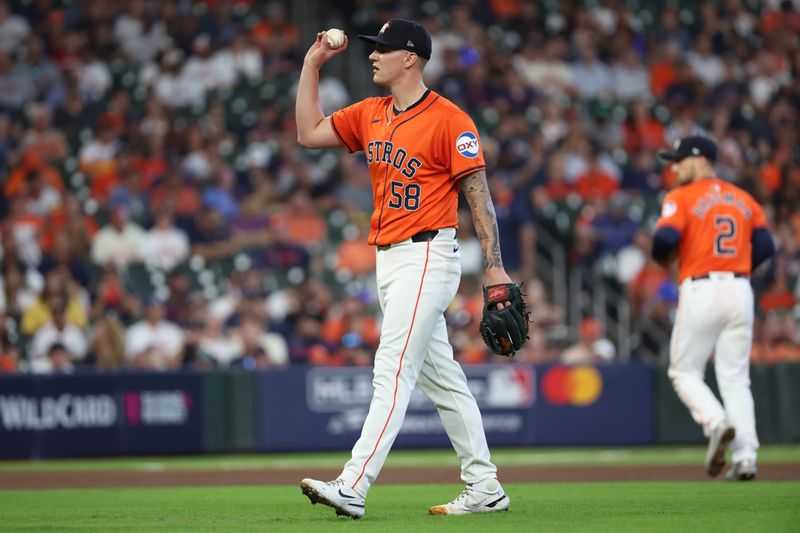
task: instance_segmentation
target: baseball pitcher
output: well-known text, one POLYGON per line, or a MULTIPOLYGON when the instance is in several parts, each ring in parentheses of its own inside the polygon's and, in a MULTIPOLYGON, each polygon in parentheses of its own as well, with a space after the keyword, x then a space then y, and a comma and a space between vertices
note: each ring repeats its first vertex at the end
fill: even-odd
POLYGON ((460 280, 460 255, 456 238, 458 190, 463 190, 469 204, 485 258, 486 300, 482 332, 491 348, 510 356, 526 342, 528 325, 524 301, 504 269, 501 258, 494 207, 488 191, 483 154, 477 130, 471 119, 457 106, 424 86, 422 72, 431 52, 431 37, 419 23, 402 19, 390 19, 375 36, 358 35, 375 46, 369 57, 374 83, 390 90, 391 96, 368 98, 325 117, 320 108, 318 93, 319 69, 332 57, 348 48, 346 36, 341 43, 321 31, 305 57, 298 88, 296 107, 298 142, 308 148, 344 147, 350 152, 363 151, 369 164, 374 205, 368 242, 376 247, 376 268, 379 302, 384 316, 379 345, 374 360, 374 393, 361 434, 340 476, 332 482, 302 479, 301 490, 313 502, 332 506, 338 514, 360 519, 364 513, 365 497, 380 471, 403 422, 410 396, 416 385, 434 402, 461 463, 461 476, 467 487, 453 502, 429 508, 430 514, 464 514, 508 510, 510 501, 497 480, 497 469, 491 460, 479 409, 448 341, 444 312, 456 293, 460 280))
POLYGON ((689 136, 679 141, 675 150, 658 152, 661 159, 672 162, 681 186, 666 194, 652 247, 652 257, 666 267, 677 254, 680 286, 679 302, 671 338, 669 376, 676 392, 709 439, 705 467, 709 476, 717 476, 724 467, 726 448, 731 445, 733 465, 725 475, 728 480, 750 480, 756 476, 756 456, 759 443, 756 432, 753 398, 750 388, 749 363, 752 341, 754 310, 753 294, 749 279, 752 270, 774 253, 775 248, 762 209, 750 195, 741 189, 715 177, 713 165, 717 156, 717 146, 709 137, 689 136), (713 352, 716 375, 724 406, 718 400, 704 381, 705 366, 713 352))

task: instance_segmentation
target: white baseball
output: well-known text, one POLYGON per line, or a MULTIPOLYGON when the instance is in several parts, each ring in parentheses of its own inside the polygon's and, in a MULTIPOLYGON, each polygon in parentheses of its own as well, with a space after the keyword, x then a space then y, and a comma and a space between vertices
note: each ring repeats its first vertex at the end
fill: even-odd
POLYGON ((345 37, 345 33, 340 29, 336 28, 332 28, 325 31, 328 45, 330 49, 336 49, 340 47, 344 44, 345 37))

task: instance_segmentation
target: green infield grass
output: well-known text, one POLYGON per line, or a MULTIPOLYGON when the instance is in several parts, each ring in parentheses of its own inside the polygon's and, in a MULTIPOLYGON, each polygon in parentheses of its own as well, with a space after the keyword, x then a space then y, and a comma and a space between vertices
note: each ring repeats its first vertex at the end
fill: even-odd
POLYGON ((553 531, 682 531, 768 531, 772 533, 797 530, 800 519, 800 482, 703 483, 649 482, 641 483, 508 484, 504 487, 512 500, 511 511, 496 514, 458 517, 427 516, 428 505, 446 502, 457 495, 462 487, 455 485, 376 485, 369 494, 366 517, 357 521, 335 516, 333 510, 320 505, 312 506, 296 486, 232 487, 164 489, 124 489, 28 490, 0 491, 0 531, 278 531, 351 531, 454 532, 490 530, 494 532, 553 531))
MULTIPOLYGON (((78 459, 31 461, 0 461, 0 472, 25 471, 119 470, 134 471, 188 470, 236 470, 266 468, 340 468, 349 458, 348 452, 326 452, 321 453, 266 454, 250 455, 216 455, 172 457, 145 457, 102 459, 78 459)), ((498 448, 492 449, 492 459, 499 466, 506 467, 518 465, 554 465, 677 464, 702 464, 706 451, 706 446, 688 447, 590 448, 498 448)), ((450 450, 392 450, 386 463, 389 467, 414 466, 418 467, 441 466, 457 464, 454 452, 450 450)), ((800 445, 770 445, 759 449, 758 463, 783 462, 800 462, 800 445)))

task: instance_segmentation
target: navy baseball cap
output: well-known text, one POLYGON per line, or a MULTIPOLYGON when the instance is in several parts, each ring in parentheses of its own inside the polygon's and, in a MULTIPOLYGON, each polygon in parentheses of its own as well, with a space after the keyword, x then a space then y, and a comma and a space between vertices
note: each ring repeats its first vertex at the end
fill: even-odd
POLYGON ((712 162, 717 161, 717 145, 711 138, 703 136, 696 135, 685 137, 677 142, 674 150, 662 150, 657 153, 658 158, 664 161, 671 161, 678 162, 688 157, 697 156, 702 156, 712 162))
POLYGON ((358 35, 359 38, 365 41, 381 44, 391 48, 408 50, 415 53, 427 60, 430 59, 432 48, 431 39, 430 35, 424 27, 415 21, 397 18, 393 18, 386 22, 376 36, 362 35, 358 35))

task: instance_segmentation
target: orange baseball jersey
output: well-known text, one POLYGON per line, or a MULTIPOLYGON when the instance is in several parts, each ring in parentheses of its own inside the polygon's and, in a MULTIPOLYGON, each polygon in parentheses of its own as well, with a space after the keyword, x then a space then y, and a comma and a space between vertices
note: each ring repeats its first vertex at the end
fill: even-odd
POLYGON ((351 152, 364 151, 369 165, 373 195, 374 208, 368 242, 373 245, 387 245, 405 240, 421 231, 457 226, 459 179, 486 168, 476 127, 468 115, 447 99, 430 90, 416 103, 397 115, 394 109, 392 97, 368 98, 336 112, 330 117, 332 127, 341 144, 351 152))
POLYGON ((679 280, 716 271, 725 271, 750 275, 752 269, 751 258, 751 237, 754 229, 768 227, 763 210, 747 192, 725 181, 715 178, 705 178, 671 190, 664 199, 661 216, 657 223, 657 228, 670 227, 679 232, 680 238, 678 249, 679 270, 679 280))

